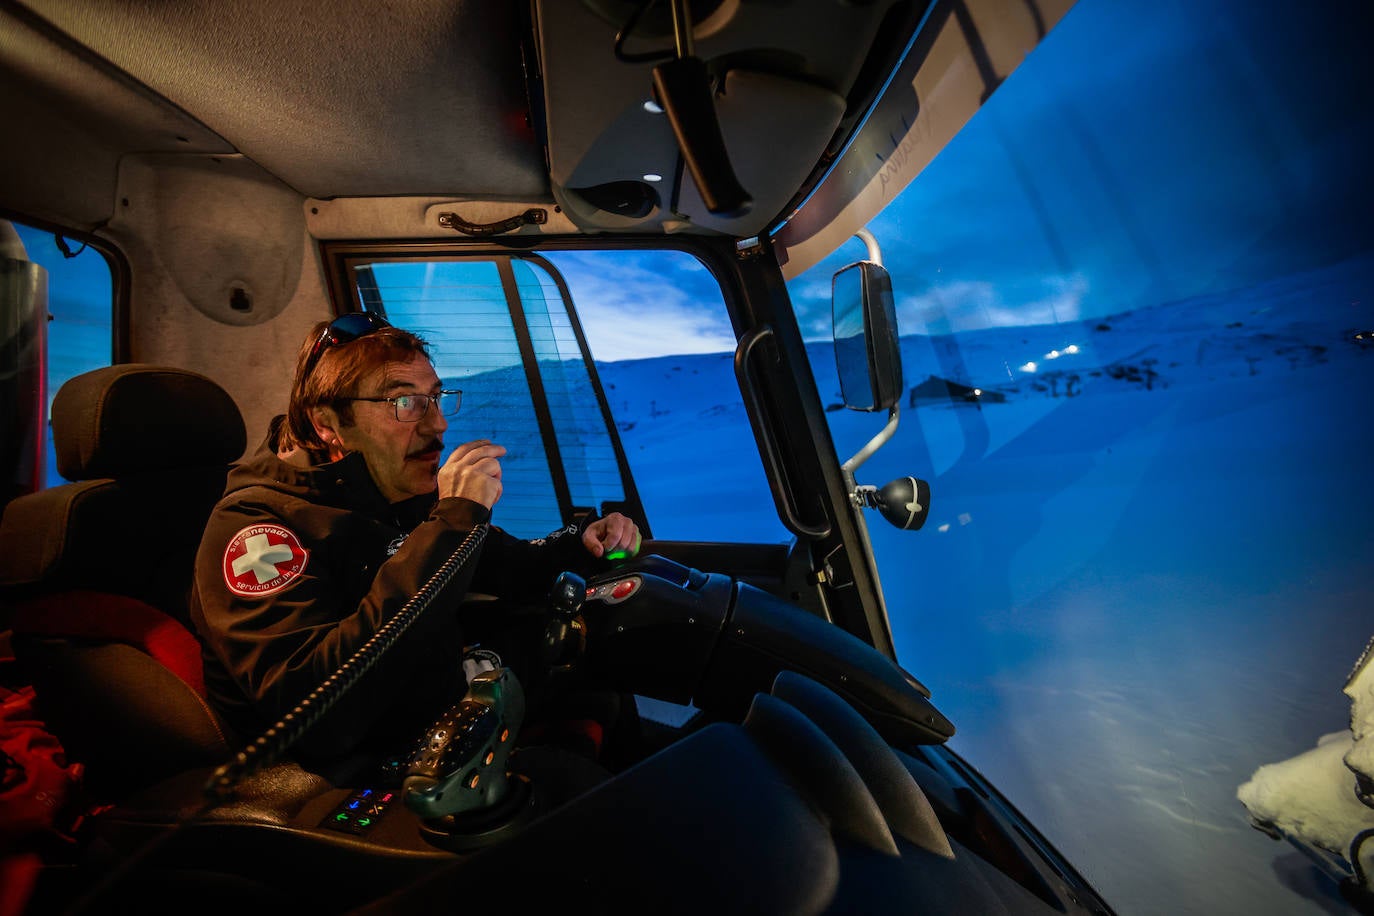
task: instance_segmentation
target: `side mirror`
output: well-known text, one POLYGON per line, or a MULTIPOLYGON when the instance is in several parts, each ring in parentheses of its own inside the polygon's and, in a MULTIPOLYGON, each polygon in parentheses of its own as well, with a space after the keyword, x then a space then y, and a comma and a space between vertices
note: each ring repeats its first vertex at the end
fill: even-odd
POLYGON ((832 317, 836 364, 845 406, 853 410, 868 411, 889 410, 899 402, 903 383, 895 309, 890 278, 886 270, 873 261, 860 261, 843 268, 834 275, 832 283, 832 317))

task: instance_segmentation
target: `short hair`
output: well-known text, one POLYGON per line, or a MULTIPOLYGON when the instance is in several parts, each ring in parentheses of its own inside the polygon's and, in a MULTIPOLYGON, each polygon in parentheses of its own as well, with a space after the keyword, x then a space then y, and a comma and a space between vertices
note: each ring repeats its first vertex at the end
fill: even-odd
POLYGON ((328 447, 315 430, 310 414, 311 408, 331 406, 344 424, 352 424, 352 404, 345 399, 357 395, 357 387, 368 374, 391 362, 406 362, 418 354, 430 359, 428 344, 414 333, 391 326, 383 327, 348 342, 326 347, 312 364, 311 356, 330 322, 324 321, 316 324, 306 337, 298 353, 286 418, 281 430, 278 448, 299 447, 308 452, 315 463, 327 460, 328 447))

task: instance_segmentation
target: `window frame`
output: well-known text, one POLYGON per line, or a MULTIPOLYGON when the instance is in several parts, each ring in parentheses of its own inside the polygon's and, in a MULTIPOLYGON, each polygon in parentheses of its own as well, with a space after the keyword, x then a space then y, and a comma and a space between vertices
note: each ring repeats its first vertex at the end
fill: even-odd
POLYGON ((337 315, 350 311, 376 310, 385 316, 384 304, 360 293, 359 279, 376 262, 492 262, 497 270, 529 390, 562 523, 569 524, 587 510, 603 513, 618 511, 636 519, 645 538, 652 538, 651 529, 635 481, 568 287, 558 268, 538 253, 486 246, 458 248, 443 242, 400 245, 322 243, 332 310, 337 315), (600 506, 575 506, 553 414, 545 387, 513 264, 516 260, 532 264, 552 279, 570 324, 620 476, 623 500, 603 502, 600 506))

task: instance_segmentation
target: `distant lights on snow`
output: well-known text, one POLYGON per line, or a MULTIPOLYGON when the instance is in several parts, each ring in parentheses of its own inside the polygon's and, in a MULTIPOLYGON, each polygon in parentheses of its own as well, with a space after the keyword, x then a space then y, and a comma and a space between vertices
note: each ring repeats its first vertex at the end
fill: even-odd
MULTIPOLYGON (((1054 360, 1066 355, 1072 355, 1080 353, 1080 348, 1076 345, 1071 344, 1061 349, 1055 349, 1050 351, 1044 355, 1044 359, 1049 360, 1054 360)), ((1035 361, 1029 361, 1017 368, 1023 372, 1033 373, 1037 371, 1039 367, 1035 361)))

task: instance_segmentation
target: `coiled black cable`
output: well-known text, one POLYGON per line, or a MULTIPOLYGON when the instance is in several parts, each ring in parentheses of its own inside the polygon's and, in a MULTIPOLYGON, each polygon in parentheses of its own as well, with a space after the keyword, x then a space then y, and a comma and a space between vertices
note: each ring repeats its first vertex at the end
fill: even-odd
POLYGON ((241 780, 273 762, 288 749, 353 687, 357 682, 413 624, 472 556, 486 536, 488 525, 484 523, 471 529, 461 544, 397 613, 389 619, 341 666, 294 708, 230 761, 220 766, 211 776, 204 789, 206 796, 216 801, 226 800, 241 780))

